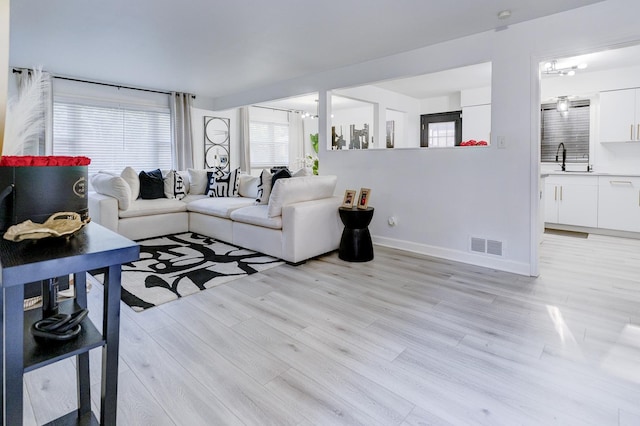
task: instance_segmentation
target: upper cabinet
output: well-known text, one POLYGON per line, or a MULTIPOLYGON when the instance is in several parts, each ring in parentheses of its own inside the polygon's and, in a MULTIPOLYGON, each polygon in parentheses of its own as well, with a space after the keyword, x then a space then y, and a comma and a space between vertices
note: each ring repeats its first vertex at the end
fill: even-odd
POLYGON ((600 93, 600 142, 617 142, 640 141, 640 89, 623 89, 625 90, 607 91, 600 93))
POLYGON ((491 125, 491 105, 489 104, 482 105, 466 106, 462 108, 462 141, 474 140, 481 141, 481 140, 490 141, 491 125))

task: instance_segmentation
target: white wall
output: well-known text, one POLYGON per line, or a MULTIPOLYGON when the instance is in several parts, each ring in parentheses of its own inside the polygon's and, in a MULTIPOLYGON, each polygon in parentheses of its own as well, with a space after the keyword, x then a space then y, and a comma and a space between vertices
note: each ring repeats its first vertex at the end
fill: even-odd
MULTIPOLYGON (((434 150, 409 149, 405 150, 320 151, 321 173, 339 175, 339 189, 366 187, 372 188, 371 204, 376 210, 370 229, 378 242, 463 261, 525 274, 537 272, 539 124, 539 104, 538 63, 545 58, 570 56, 640 39, 640 30, 636 18, 640 12, 640 3, 635 0, 610 0, 590 6, 493 31, 294 80, 216 100, 217 109, 287 97, 317 89, 322 97, 328 90, 410 75, 415 75, 484 62, 492 61, 492 145, 485 149, 458 148, 434 150), (504 241, 504 258, 471 254, 468 248, 471 235, 504 241), (388 227, 386 218, 397 214, 400 223, 395 227, 388 227), (497 149, 496 137, 504 137, 507 149, 497 149)), ((320 131, 326 138, 328 126, 320 131)), ((325 104, 321 98, 320 111, 325 104)))

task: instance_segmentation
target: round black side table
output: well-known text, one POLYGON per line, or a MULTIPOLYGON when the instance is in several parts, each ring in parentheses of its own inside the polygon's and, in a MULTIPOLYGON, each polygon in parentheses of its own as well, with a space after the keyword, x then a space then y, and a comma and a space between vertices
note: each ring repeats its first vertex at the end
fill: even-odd
POLYGON ((339 207, 339 214, 343 224, 345 225, 342 235, 339 248, 339 258, 346 261, 355 262, 364 262, 372 260, 374 257, 372 241, 368 226, 372 219, 375 208, 369 207, 365 209, 339 207))

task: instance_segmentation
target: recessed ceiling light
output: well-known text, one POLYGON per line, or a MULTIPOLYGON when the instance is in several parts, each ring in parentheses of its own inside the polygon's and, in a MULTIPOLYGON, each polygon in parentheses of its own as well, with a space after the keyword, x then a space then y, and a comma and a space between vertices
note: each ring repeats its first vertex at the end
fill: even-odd
POLYGON ((497 15, 498 18, 502 20, 509 18, 511 15, 511 11, 509 10, 501 10, 497 15))

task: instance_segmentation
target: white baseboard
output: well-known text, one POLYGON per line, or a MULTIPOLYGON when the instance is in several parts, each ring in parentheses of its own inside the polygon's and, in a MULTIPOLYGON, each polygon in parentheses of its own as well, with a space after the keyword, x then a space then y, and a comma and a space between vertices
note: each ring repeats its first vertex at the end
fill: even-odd
POLYGON ((378 245, 417 253, 445 259, 512 273, 526 276, 530 276, 530 267, 529 263, 517 262, 491 255, 480 255, 468 252, 417 243, 389 238, 373 236, 373 242, 378 245))

